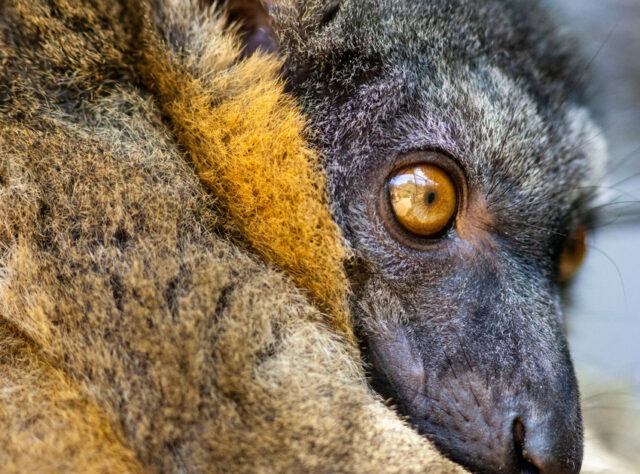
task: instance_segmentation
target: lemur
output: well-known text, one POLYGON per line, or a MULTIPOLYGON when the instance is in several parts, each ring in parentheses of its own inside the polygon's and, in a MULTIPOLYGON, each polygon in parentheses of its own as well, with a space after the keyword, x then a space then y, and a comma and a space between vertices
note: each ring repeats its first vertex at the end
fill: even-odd
POLYGON ((209 0, 8 0, 0 3, 0 472, 449 472, 519 472, 570 473, 580 471, 583 437, 577 384, 567 347, 563 317, 563 289, 584 255, 584 236, 596 220, 592 195, 606 154, 581 85, 586 68, 570 42, 560 36, 536 0, 279 0, 270 4, 221 2, 235 25, 228 31, 209 0))
POLYGON ((583 438, 578 388, 566 340, 562 304, 566 283, 577 269, 585 251, 585 234, 597 217, 590 210, 592 191, 604 164, 605 150, 587 106, 583 82, 586 66, 570 42, 556 31, 552 17, 535 0, 437 1, 353 0, 329 2, 305 1, 295 15, 275 2, 260 11, 255 2, 228 2, 232 21, 238 22, 245 39, 245 53, 277 51, 284 59, 283 73, 290 89, 310 118, 313 142, 323 155, 333 213, 354 256, 348 267, 352 288, 351 307, 372 386, 452 459, 476 472, 579 472, 583 438))

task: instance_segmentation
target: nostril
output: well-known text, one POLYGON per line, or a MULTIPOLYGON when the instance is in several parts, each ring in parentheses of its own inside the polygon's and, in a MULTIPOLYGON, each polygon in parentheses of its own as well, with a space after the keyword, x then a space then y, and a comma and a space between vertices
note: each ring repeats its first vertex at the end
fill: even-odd
POLYGON ((531 460, 525 448, 526 428, 521 418, 516 418, 513 423, 512 432, 513 433, 514 449, 518 463, 519 471, 524 474, 540 474, 540 470, 531 460))

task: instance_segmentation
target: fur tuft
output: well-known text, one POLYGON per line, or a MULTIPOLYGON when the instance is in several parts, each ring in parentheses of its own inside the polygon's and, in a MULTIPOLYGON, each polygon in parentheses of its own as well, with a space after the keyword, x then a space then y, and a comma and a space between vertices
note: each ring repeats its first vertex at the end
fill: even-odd
POLYGON ((338 227, 332 219, 326 199, 324 177, 319 159, 304 139, 305 122, 292 99, 284 94, 282 82, 279 77, 280 63, 274 57, 255 55, 228 69, 224 69, 230 58, 238 58, 238 48, 232 43, 212 54, 201 54, 209 68, 208 73, 218 73, 205 78, 195 77, 167 54, 169 48, 161 46, 148 20, 141 28, 141 42, 145 46, 140 55, 138 69, 146 85, 154 92, 163 112, 169 119, 177 140, 187 151, 200 178, 221 202, 227 214, 226 222, 230 231, 242 236, 259 255, 289 274, 300 288, 307 289, 321 309, 332 316, 330 323, 353 344, 354 338, 346 304, 348 286, 343 264, 346 256, 338 227))
MULTIPOLYGON (((144 10, 127 11, 121 2, 69 0, 10 0, 0 5, 0 209, 0 471, 75 472, 408 472, 462 472, 371 392, 354 351, 283 272, 272 265, 284 246, 288 271, 300 270, 298 243, 267 231, 260 219, 280 222, 283 210, 260 209, 278 202, 252 200, 250 182, 236 186, 230 176, 244 180, 248 164, 217 163, 200 139, 209 139, 226 160, 245 149, 224 126, 251 140, 265 158, 292 160, 284 181, 266 160, 264 184, 296 197, 301 206, 315 196, 319 201, 306 212, 290 210, 306 229, 299 238, 311 238, 317 259, 340 243, 339 233, 327 221, 321 178, 306 175, 319 170, 300 136, 304 126, 292 103, 278 92, 274 61, 258 58, 236 65, 236 41, 221 34, 217 20, 194 22, 174 13, 189 4, 176 1, 153 4, 154 21, 163 21, 160 34, 171 39, 172 51, 149 56, 154 73, 167 84, 146 83, 163 97, 140 86, 136 61, 144 49, 129 22, 144 10), (214 198, 185 159, 185 149, 208 170, 220 172, 221 184, 213 183, 214 198), (263 217, 250 220, 246 206, 257 206, 263 217), (256 250, 259 239, 272 239, 276 244, 256 250), (191 39, 199 37, 205 47, 193 49, 191 39), (261 121, 242 115, 260 111, 261 121), (212 95, 211 84, 219 84, 217 96, 212 95)), ((338 280, 327 288, 307 284, 318 300, 342 291, 339 253, 324 260, 338 280)))

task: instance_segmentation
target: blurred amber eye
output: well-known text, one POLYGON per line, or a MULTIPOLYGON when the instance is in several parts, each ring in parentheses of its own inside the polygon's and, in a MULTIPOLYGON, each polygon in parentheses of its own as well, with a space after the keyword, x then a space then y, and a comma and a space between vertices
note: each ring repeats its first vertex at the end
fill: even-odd
POLYGON ((583 228, 579 228, 566 242, 560 258, 559 273, 559 278, 561 282, 565 282, 575 275, 579 268, 583 260, 586 253, 586 232, 583 228))
POLYGON ((398 222, 410 232, 423 236, 434 236, 443 231, 450 223, 456 211, 457 203, 457 195, 456 188, 449 175, 439 167, 428 164, 419 164, 403 168, 390 178, 388 187, 392 209, 398 222))

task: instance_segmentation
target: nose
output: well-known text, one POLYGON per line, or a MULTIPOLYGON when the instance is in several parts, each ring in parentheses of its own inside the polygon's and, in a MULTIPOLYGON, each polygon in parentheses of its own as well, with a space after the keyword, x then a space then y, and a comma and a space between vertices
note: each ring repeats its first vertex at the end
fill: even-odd
POLYGON ((554 371, 547 366, 539 366, 523 370, 519 367, 508 370, 495 362, 483 361, 478 356, 474 367, 465 354, 447 356, 438 370, 427 371, 421 353, 414 349, 405 333, 399 331, 384 339, 369 338, 368 357, 371 363, 371 382, 374 388, 386 398, 393 400, 397 409, 419 432, 427 437, 446 455, 472 472, 480 474, 574 474, 580 471, 583 447, 582 425, 577 385, 570 361, 567 355, 565 365, 554 371))
MULTIPOLYGON (((557 404, 550 402, 546 404, 524 401, 499 399, 485 393, 475 384, 473 390, 464 390, 460 387, 450 386, 451 390, 441 389, 439 394, 427 395, 423 392, 414 390, 408 399, 401 396, 397 398, 399 411, 407 415, 418 431, 431 439, 440 450, 456 462, 477 474, 576 474, 580 472, 582 460, 582 433, 579 409, 565 400, 557 404)), ((415 385, 425 387, 419 379, 415 385)))
POLYGON ((529 427, 526 419, 519 416, 509 422, 505 419, 504 430, 496 430, 497 424, 495 418, 491 422, 491 426, 469 426, 470 430, 461 432, 428 428, 436 436, 430 436, 439 448, 454 460, 475 473, 482 474, 578 474, 581 466, 581 442, 576 443, 564 433, 530 423, 529 427), (484 436, 476 436, 479 430, 484 436))
POLYGON ((566 449, 571 447, 565 446, 562 440, 558 440, 557 433, 551 433, 543 429, 528 434, 526 425, 522 418, 518 417, 513 422, 511 433, 513 441, 513 451, 505 451, 506 456, 513 458, 504 460, 505 465, 511 464, 515 467, 514 472, 526 474, 569 474, 578 473, 580 469, 580 463, 576 463, 573 456, 567 456, 566 449))
POLYGON ((486 387, 468 375, 457 379, 450 379, 438 393, 425 394, 425 384, 421 392, 414 392, 408 403, 401 404, 401 410, 408 414, 418 431, 430 438, 442 452, 474 473, 487 474, 576 474, 580 471, 582 459, 582 431, 578 404, 558 394, 556 399, 546 396, 538 400, 530 393, 525 397, 518 396, 504 389, 500 391, 482 390, 486 387))

